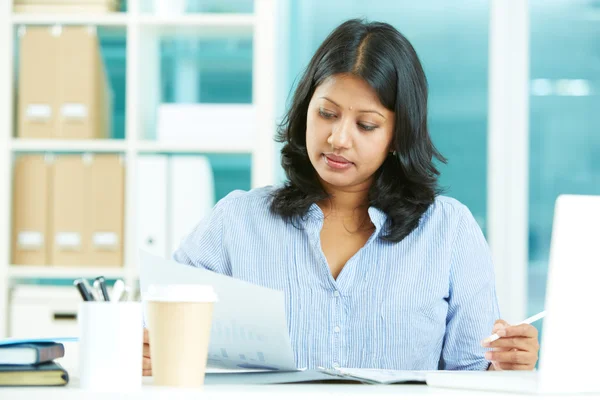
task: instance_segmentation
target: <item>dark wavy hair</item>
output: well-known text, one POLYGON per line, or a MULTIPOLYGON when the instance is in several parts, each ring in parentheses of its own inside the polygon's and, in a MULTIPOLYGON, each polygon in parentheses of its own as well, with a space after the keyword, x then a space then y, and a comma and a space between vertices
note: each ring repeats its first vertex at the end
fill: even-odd
POLYGON ((400 242, 416 228, 422 215, 434 201, 435 197, 440 191, 437 182, 439 172, 434 164, 434 158, 443 163, 447 161, 435 148, 429 134, 427 124, 427 102, 428 88, 423 68, 413 47, 401 33, 389 24, 353 19, 343 23, 328 36, 315 53, 303 74, 293 95, 291 106, 279 127, 276 140, 284 144, 281 154, 282 166, 288 179, 282 187, 273 192, 271 212, 296 225, 297 218, 303 218, 311 205, 330 197, 321 184, 308 156, 306 145, 306 134, 307 110, 315 89, 329 77, 338 74, 352 74, 363 79, 373 88, 383 106, 395 113, 395 121, 392 148, 397 154, 390 153, 376 173, 368 195, 369 205, 378 208, 387 214, 384 239, 391 242, 400 242))

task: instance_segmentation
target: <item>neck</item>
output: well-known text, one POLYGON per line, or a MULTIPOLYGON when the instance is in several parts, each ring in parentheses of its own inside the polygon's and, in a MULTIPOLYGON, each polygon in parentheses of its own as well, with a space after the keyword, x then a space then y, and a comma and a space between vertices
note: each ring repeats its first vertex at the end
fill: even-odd
POLYGON ((367 215, 369 205, 368 198, 368 194, 371 182, 366 182, 351 187, 339 188, 322 181, 321 184, 330 196, 329 198, 318 203, 324 214, 334 217, 339 217, 346 218, 350 217, 359 219, 367 215))

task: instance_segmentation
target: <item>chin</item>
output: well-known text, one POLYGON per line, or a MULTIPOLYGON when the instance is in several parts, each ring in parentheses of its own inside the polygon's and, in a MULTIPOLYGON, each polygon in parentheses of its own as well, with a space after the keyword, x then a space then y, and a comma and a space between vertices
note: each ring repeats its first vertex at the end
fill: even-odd
POLYGON ((354 185, 356 180, 351 174, 344 174, 336 173, 329 171, 317 171, 320 178, 325 182, 330 185, 338 187, 345 187, 354 185))

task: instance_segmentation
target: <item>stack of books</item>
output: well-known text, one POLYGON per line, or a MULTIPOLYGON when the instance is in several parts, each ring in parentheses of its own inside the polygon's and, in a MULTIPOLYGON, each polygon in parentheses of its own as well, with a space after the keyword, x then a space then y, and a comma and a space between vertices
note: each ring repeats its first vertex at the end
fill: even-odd
POLYGON ((55 360, 64 356, 64 347, 62 343, 55 342, 11 341, 9 340, 5 342, 0 341, 0 386, 63 386, 67 384, 69 380, 68 372, 58 364, 55 360))
POLYGON ((116 12, 120 10, 120 0, 14 0, 14 12, 21 13, 101 13, 116 12))

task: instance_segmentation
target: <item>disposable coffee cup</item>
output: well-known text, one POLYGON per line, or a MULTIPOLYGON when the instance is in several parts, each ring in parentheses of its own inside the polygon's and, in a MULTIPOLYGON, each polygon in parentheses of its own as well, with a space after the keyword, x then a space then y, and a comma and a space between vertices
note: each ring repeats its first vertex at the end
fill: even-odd
POLYGON ((154 384, 160 386, 199 387, 203 386, 206 368, 214 303, 218 300, 212 286, 183 284, 181 285, 150 285, 145 296, 146 307, 147 325, 149 332, 151 364, 154 384))

